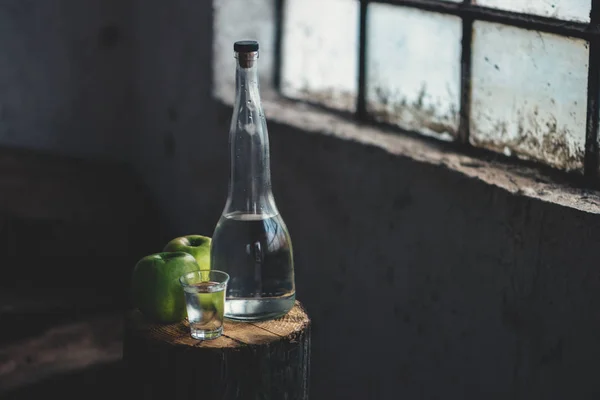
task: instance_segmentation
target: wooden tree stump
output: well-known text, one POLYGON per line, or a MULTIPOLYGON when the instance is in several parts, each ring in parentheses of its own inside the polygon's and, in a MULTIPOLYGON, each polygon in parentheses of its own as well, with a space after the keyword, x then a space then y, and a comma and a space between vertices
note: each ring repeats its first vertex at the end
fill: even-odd
POLYGON ((132 396, 137 399, 204 400, 308 400, 308 389, 310 354, 310 320, 300 303, 296 302, 294 308, 285 316, 276 320, 257 322, 241 322, 225 321, 223 335, 215 340, 201 341, 191 338, 187 321, 166 325, 147 323, 139 311, 135 310, 126 315, 124 331, 123 354, 132 396))

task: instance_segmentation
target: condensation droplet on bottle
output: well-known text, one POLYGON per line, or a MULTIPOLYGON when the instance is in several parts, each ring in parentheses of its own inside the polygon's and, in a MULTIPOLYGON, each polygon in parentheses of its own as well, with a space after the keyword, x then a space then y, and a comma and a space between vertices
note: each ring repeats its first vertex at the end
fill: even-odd
POLYGON ((262 262, 263 258, 261 246, 260 242, 255 242, 254 245, 254 253, 255 261, 258 263, 262 262))
POLYGON ((244 126, 244 129, 248 134, 253 135, 256 133, 256 125, 252 123, 249 123, 244 126))

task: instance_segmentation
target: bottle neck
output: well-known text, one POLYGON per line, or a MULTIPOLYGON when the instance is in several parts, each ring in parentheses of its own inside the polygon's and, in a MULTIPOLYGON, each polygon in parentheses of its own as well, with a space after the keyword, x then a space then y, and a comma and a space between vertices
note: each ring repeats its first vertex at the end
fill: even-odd
POLYGON ((256 59, 240 58, 246 54, 240 54, 236 64, 236 94, 229 136, 231 169, 230 169, 229 192, 224 214, 240 213, 263 214, 276 214, 276 209, 271 190, 269 143, 268 134, 260 97, 257 66, 256 59))

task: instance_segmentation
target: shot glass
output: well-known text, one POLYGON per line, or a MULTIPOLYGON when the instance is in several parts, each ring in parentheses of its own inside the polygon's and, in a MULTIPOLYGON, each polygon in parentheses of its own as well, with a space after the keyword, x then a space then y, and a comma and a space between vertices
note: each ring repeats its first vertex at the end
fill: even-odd
POLYGON ((214 270, 201 270, 185 274, 179 278, 180 283, 183 289, 185 296, 187 314, 187 318, 189 323, 191 337, 200 340, 206 340, 215 339, 222 335, 223 327, 223 323, 225 300, 226 287, 229 280, 229 275, 225 272, 214 270))

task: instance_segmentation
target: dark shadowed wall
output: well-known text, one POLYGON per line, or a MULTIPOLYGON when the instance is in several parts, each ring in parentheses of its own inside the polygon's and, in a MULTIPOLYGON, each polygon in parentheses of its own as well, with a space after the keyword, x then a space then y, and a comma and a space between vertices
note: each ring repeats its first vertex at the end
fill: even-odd
POLYGON ((128 161, 131 149, 133 119, 132 62, 132 6, 130 1, 106 0, 58 0, 44 1, 22 0, 1 0, 0 5, 0 144, 42 150, 60 154, 123 161, 128 161))

